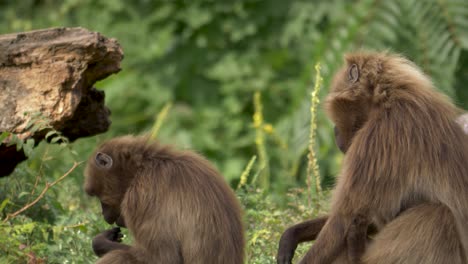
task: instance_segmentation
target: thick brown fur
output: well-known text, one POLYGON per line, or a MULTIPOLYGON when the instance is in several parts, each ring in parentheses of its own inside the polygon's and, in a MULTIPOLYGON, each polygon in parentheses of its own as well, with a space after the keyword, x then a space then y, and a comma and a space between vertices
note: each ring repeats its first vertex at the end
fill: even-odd
MULTIPOLYGON (((415 263, 468 263, 468 137, 455 121, 462 110, 455 107, 448 98, 435 90, 430 80, 411 62, 401 56, 387 53, 357 52, 346 56, 346 64, 336 75, 326 102, 326 110, 338 130, 340 149, 346 152, 342 170, 332 198, 331 212, 316 241, 300 263, 336 263, 341 257, 356 218, 364 216, 369 225, 375 226, 378 232, 369 244, 359 261, 366 264, 415 263)), ((302 235, 309 238, 315 234, 302 235)))
POLYGON ((109 230, 98 236, 92 243, 97 255, 104 255, 97 263, 181 263, 200 264, 213 263, 242 264, 244 259, 244 239, 240 205, 233 192, 213 166, 204 158, 192 152, 175 150, 170 147, 151 142, 145 137, 124 136, 109 140, 100 146, 89 159, 85 174, 85 189, 88 194, 98 197, 103 204, 103 214, 108 222, 126 226, 134 238, 134 244, 130 246, 119 243, 118 231, 109 230), (107 158, 100 164, 102 156, 107 158))

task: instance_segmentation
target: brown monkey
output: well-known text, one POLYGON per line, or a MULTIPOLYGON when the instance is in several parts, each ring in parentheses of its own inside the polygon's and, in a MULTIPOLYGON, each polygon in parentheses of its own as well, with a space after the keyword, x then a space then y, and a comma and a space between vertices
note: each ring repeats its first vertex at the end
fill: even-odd
MULTIPOLYGON (((458 236, 455 222, 453 217, 444 217, 444 214, 450 214, 448 208, 435 204, 423 203, 404 211, 394 220, 388 224, 371 240, 367 239, 368 234, 375 234, 375 230, 365 226, 368 222, 361 217, 350 226, 344 247, 335 260, 330 263, 336 264, 373 263, 450 263, 461 264, 465 263, 460 255, 460 242, 452 239, 458 236), (367 251, 365 259, 360 260, 366 249, 367 251), (414 242, 414 237, 418 238, 419 243, 414 242)), ((314 240, 326 222, 328 217, 321 217, 313 220, 303 222, 287 229, 281 237, 278 255, 278 264, 290 264, 297 244, 301 242, 314 240)))
POLYGON ((369 244, 360 260, 364 263, 467 263, 468 243, 468 137, 455 121, 460 111, 443 95, 435 91, 431 82, 415 65, 401 56, 384 53, 364 53, 349 54, 346 58, 346 66, 337 73, 326 101, 326 110, 336 126, 339 147, 346 153, 341 174, 334 192, 329 217, 302 223, 285 232, 285 239, 280 243, 281 263, 289 263, 285 252, 293 252, 296 244, 301 241, 317 238, 315 243, 300 263, 336 263, 349 246, 350 236, 358 239, 362 229, 353 227, 356 220, 364 218, 363 223, 376 228, 378 232, 369 244), (294 231, 305 230, 303 234, 296 237, 294 231))
MULTIPOLYGON (((294 251, 299 243, 315 240, 328 218, 326 215, 318 218, 303 222, 295 225, 287 229, 281 236, 277 258, 277 264, 290 264, 294 255, 294 251)), ((368 235, 375 235, 376 231, 372 226, 367 226, 368 222, 365 219, 359 218, 355 220, 348 233, 345 247, 338 258, 332 263, 359 263, 360 259, 366 247, 369 242, 368 235)), ((393 227, 385 230, 392 230, 399 226, 404 226, 410 216, 414 216, 417 220, 426 219, 426 223, 439 223, 437 219, 432 222, 427 220, 433 217, 437 217, 437 215, 423 207, 414 208, 402 217, 396 218, 402 220, 392 222, 393 227)), ((451 250, 439 252, 442 249, 432 240, 433 249, 428 248, 429 252, 436 252, 433 257, 439 257, 440 262, 445 259, 443 254, 451 250)), ((440 234, 451 234, 455 235, 453 225, 442 225, 442 227, 436 227, 440 234)), ((468 114, 464 114, 455 120, 459 123, 467 135, 468 114)), ((344 152, 342 139, 340 138, 339 131, 335 128, 335 134, 337 146, 344 152)), ((435 238, 420 228, 418 237, 425 234, 430 235, 420 241, 430 241, 435 238)), ((443 235, 438 237, 441 242, 450 241, 443 235)), ((408 257, 405 258, 401 253, 402 262, 408 261, 408 257)), ((447 245, 445 242, 443 245, 447 245)))
POLYGON ((205 263, 223 263, 242 264, 244 257, 244 241, 240 205, 233 192, 225 182, 222 177, 208 161, 193 152, 176 150, 150 141, 145 137, 122 136, 105 142, 89 158, 85 174, 85 189, 88 194, 100 198, 103 216, 108 223, 127 227, 135 239, 132 246, 119 243, 121 236, 119 228, 104 231, 93 240, 93 248, 98 256, 102 256, 98 262, 102 264, 111 263, 205 263))

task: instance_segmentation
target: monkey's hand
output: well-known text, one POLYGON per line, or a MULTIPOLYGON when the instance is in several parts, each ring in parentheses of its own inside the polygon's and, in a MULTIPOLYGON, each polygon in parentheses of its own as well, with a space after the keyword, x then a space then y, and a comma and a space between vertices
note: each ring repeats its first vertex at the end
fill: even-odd
POLYGON ((107 230, 106 230, 99 234, 93 239, 92 244, 92 248, 96 255, 100 257, 110 251, 120 249, 124 249, 124 250, 129 248, 129 246, 120 243, 122 239, 123 235, 119 227, 117 227, 107 230))
POLYGON ((277 255, 277 264, 291 264, 295 251, 297 247, 298 243, 291 229, 287 229, 282 235, 280 239, 278 252, 277 255))

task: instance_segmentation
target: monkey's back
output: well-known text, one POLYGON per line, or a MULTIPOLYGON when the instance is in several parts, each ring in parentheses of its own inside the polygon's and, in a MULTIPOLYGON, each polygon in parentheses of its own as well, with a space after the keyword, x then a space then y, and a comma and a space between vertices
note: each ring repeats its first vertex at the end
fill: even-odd
MULTIPOLYGON (((137 176, 138 180, 129 188, 136 190, 128 192, 124 201, 122 211, 126 219, 131 219, 128 227, 135 237, 135 242, 144 244, 146 248, 155 248, 154 252, 158 252, 161 243, 171 244, 179 256, 182 263, 211 263, 242 264, 244 257, 244 242, 241 207, 233 191, 216 170, 207 160, 193 152, 185 151, 177 151, 170 148, 157 146, 141 155, 145 157, 146 162, 152 164, 137 176), (145 215, 144 219, 132 219, 131 215, 145 215)), ((159 256, 153 256, 156 262, 159 256)))
POLYGON ((227 263, 238 264, 243 263, 244 251, 244 241, 241 214, 241 207, 234 193, 222 177, 207 160, 193 153, 184 153, 180 162, 183 173, 176 173, 172 181, 174 194, 181 193, 188 194, 174 199, 180 202, 175 206, 180 206, 178 213, 181 219, 187 220, 182 225, 184 229, 181 233, 182 249, 185 263, 227 263))

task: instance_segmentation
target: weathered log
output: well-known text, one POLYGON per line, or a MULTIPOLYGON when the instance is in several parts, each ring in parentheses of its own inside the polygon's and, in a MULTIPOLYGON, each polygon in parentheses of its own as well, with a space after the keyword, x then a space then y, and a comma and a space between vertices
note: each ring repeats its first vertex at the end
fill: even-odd
MULTIPOLYGON (((101 34, 81 28, 55 28, 15 34, 0 35, 0 102, 0 132, 11 132, 21 139, 35 138, 36 142, 44 138, 47 129, 32 131, 27 126, 34 122, 33 118, 38 114, 50 121, 52 129, 59 131, 72 141, 80 137, 90 136, 106 131, 111 123, 109 118, 110 112, 104 103, 104 92, 96 90, 93 86, 95 82, 120 71, 120 63, 123 57, 122 49, 116 40, 105 38, 101 34)), ((8 175, 18 163, 26 158, 22 151, 17 152, 13 146, 7 147, 5 141, 0 147, 0 176, 8 175)))

